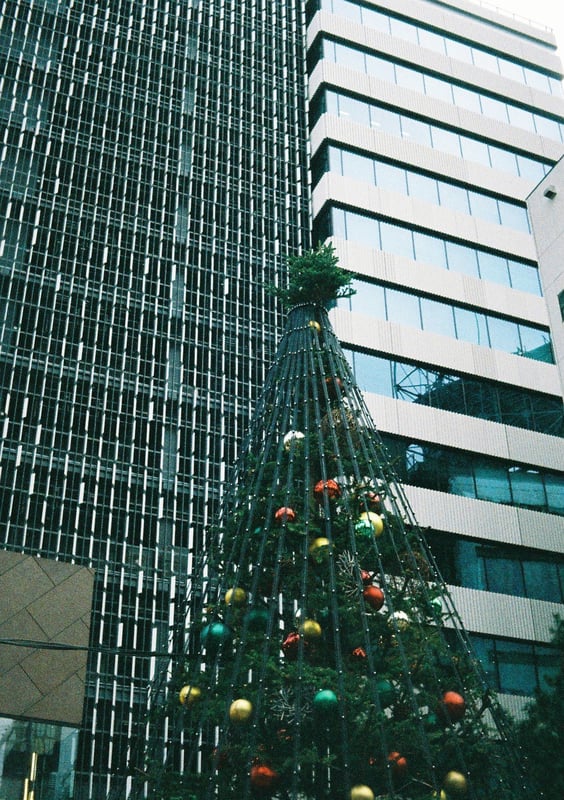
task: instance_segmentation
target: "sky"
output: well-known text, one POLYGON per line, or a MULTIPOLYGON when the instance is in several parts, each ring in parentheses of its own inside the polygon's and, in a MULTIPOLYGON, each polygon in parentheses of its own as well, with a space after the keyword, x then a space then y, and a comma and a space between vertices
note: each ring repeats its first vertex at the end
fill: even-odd
POLYGON ((524 0, 490 0, 486 5, 494 6, 506 12, 513 13, 517 16, 553 29, 558 43, 558 55, 564 63, 564 3, 560 0, 524 0))

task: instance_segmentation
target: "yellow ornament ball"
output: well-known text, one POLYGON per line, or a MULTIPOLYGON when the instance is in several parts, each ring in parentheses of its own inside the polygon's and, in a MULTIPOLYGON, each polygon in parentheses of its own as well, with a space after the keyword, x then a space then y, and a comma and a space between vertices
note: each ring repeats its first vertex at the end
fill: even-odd
POLYGON ((380 515, 371 511, 367 511, 360 514, 359 522, 367 527, 371 525, 373 531, 375 536, 378 537, 382 535, 384 528, 384 521, 380 515))
POLYGON ((239 607, 245 604, 247 598, 247 594, 245 590, 239 587, 233 587, 228 590, 225 595, 225 603, 228 605, 238 606, 239 607))
POLYGON ((241 698, 232 702, 229 711, 229 717, 232 722, 239 723, 245 723, 250 719, 253 711, 252 703, 248 700, 241 698))
POLYGON ((365 785, 359 784, 360 785, 353 786, 350 792, 350 800, 374 800, 374 794, 370 787, 365 785))
POLYGON ((186 685, 181 688, 179 695, 179 700, 182 705, 190 706, 201 698, 201 690, 195 686, 186 685))
POLYGON ((322 635, 322 629, 320 624, 316 621, 312 619, 306 619, 300 627, 299 630, 300 634, 304 637, 304 639, 309 641, 319 639, 322 635))
POLYGON ((330 540, 324 537, 317 537, 311 544, 309 548, 309 554, 317 563, 321 563, 329 558, 330 552, 330 540))
POLYGON ((467 792, 467 779, 462 773, 455 771, 449 771, 443 781, 443 788, 448 798, 460 798, 465 796, 467 792))
POLYGON ((315 320, 310 320, 309 323, 309 327, 317 332, 321 332, 321 327, 319 323, 315 320))

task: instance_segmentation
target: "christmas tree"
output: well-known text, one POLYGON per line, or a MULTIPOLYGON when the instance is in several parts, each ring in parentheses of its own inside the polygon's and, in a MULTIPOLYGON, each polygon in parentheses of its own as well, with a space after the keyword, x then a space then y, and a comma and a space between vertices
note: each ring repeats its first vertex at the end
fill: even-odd
MULTIPOLYGON (((210 533, 199 582, 189 600, 185 651, 163 681, 154 687, 148 729, 165 731, 165 753, 148 737, 146 761, 139 775, 152 799, 264 798, 291 800, 371 800, 375 798, 505 800, 532 797, 508 735, 508 724, 485 683, 446 588, 439 575, 330 324, 324 304, 346 288, 346 283, 315 294, 315 303, 300 303, 289 312, 287 326, 224 501, 220 521, 210 533)), ((313 297, 307 285, 290 300, 313 297)))

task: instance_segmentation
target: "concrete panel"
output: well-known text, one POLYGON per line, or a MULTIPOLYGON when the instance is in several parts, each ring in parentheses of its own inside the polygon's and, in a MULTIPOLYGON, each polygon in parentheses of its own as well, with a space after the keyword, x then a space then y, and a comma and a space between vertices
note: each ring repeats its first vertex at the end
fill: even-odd
POLYGON ((92 570, 74 565, 4 551, 0 551, 0 715, 36 719, 79 726, 82 718, 94 575, 92 570), (15 640, 15 646, 5 640, 15 640))

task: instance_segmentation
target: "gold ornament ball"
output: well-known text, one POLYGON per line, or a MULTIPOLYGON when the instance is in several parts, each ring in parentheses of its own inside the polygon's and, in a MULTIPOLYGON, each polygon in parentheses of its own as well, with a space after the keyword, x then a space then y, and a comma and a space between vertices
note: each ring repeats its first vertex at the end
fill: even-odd
POLYGON ((231 605, 239 607, 245 604, 247 598, 247 594, 245 590, 240 587, 232 587, 226 592, 225 597, 225 602, 227 605, 231 605))
POLYGON ((309 323, 309 327, 317 332, 321 332, 321 327, 319 323, 315 320, 310 320, 309 323))
POLYGON ((311 641, 312 640, 319 639, 322 635, 322 629, 319 623, 312 619, 306 619, 300 627, 299 632, 301 633, 305 640, 311 641))
POLYGON ((360 513, 359 521, 365 524, 366 526, 371 525, 376 538, 382 535, 384 528, 384 522, 381 516, 371 511, 370 511, 360 513))
POLYGON ((232 722, 240 723, 247 722, 251 717, 253 709, 252 703, 244 698, 240 698, 232 702, 229 711, 229 716, 232 722))
POLYGON ((182 705, 190 706, 195 702, 201 698, 201 690, 195 686, 186 685, 181 688, 179 695, 179 700, 182 705))
POLYGON ((353 786, 350 792, 350 800, 374 800, 375 797, 373 792, 370 787, 365 785, 359 784, 360 785, 353 786))
POLYGON ((317 537, 311 544, 309 548, 309 553, 313 558, 316 561, 320 563, 328 559, 330 552, 330 540, 324 537, 317 537))
POLYGON ((443 783, 443 788, 448 798, 454 797, 458 798, 465 797, 467 790, 467 782, 466 778, 462 773, 455 771, 449 771, 445 777, 443 783))

